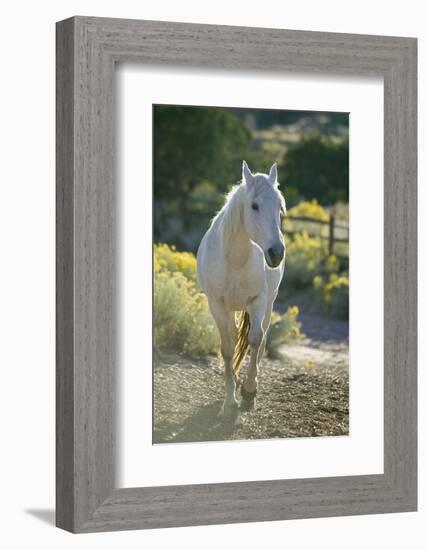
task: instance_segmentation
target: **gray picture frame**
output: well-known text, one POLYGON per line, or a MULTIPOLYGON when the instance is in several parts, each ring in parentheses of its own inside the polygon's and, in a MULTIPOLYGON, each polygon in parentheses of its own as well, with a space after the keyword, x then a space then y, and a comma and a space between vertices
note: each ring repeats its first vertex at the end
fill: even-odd
POLYGON ((277 520, 314 517, 413 511, 417 508, 417 292, 416 281, 417 253, 417 40, 412 38, 344 34, 83 17, 74 17, 57 23, 57 214, 56 467, 56 526, 74 532, 83 532, 277 520), (187 66, 277 72, 289 71, 383 76, 384 87, 384 473, 375 475, 134 488, 116 488, 114 484, 115 452, 115 272, 114 91, 114 70, 117 62, 187 66))

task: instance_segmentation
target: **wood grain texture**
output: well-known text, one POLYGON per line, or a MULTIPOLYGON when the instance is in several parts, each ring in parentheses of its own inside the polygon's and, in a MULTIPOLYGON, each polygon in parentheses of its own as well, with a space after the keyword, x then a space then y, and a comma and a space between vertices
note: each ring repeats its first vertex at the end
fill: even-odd
POLYGON ((273 520, 308 517, 409 511, 416 510, 417 479, 416 422, 416 39, 404 38, 127 20, 77 17, 57 23, 57 525, 72 532, 81 532, 273 520), (114 414, 115 330, 115 207, 113 107, 114 97, 114 63, 125 62, 254 71, 261 75, 291 71, 383 76, 385 93, 385 208, 384 332, 385 336, 384 432, 385 474, 376 475, 166 487, 119 489, 114 488, 115 426, 114 414))
POLYGON ((72 531, 74 524, 74 441, 73 433, 74 411, 74 353, 73 344, 74 326, 73 301, 75 287, 73 277, 74 255, 73 230, 74 222, 74 187, 73 183, 74 173, 74 106, 73 102, 74 92, 74 23, 59 24, 56 39, 56 59, 57 63, 56 82, 57 105, 56 110, 56 285, 56 462, 56 521, 58 526, 72 531))

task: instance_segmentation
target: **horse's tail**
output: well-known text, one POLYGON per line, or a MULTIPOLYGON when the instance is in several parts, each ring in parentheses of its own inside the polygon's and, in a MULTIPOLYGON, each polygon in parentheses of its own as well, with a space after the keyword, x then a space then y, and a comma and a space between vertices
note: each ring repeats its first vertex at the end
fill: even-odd
POLYGON ((242 362, 246 355, 249 347, 248 338, 249 331, 250 327, 250 320, 248 312, 242 312, 240 318, 238 328, 238 337, 235 346, 232 363, 234 373, 236 378, 238 377, 240 369, 242 362))

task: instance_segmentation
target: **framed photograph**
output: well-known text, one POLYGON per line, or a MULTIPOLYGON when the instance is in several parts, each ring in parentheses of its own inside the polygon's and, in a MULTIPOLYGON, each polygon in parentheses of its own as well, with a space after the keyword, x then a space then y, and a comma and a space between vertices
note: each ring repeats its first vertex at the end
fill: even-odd
POLYGON ((57 23, 57 526, 73 533, 412 511, 417 509, 416 160, 417 156, 416 39, 407 38, 80 17, 57 23))

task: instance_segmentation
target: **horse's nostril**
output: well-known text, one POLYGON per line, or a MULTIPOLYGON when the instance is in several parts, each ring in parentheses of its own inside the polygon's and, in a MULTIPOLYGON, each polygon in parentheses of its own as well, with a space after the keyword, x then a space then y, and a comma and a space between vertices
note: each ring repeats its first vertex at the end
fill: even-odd
POLYGON ((284 247, 282 244, 281 246, 277 246, 271 247, 267 250, 270 261, 274 265, 280 265, 278 264, 282 261, 284 254, 284 247))

